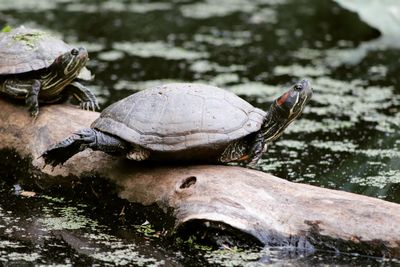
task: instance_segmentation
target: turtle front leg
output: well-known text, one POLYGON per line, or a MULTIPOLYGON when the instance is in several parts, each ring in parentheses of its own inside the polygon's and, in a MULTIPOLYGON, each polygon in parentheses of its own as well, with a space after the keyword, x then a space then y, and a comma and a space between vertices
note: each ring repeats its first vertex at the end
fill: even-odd
POLYGON ((28 107, 31 116, 36 117, 39 112, 38 96, 41 86, 41 82, 38 80, 27 80, 11 79, 6 80, 1 88, 1 91, 13 97, 18 98, 25 98, 25 102, 28 107))
POLYGON ((25 101, 31 116, 34 117, 36 117, 37 116, 39 112, 39 108, 38 97, 41 86, 41 85, 40 81, 35 79, 32 84, 32 85, 28 91, 26 96, 26 100, 25 101))
POLYGON ((219 161, 223 163, 232 162, 237 162, 242 163, 250 167, 255 167, 258 161, 266 150, 265 140, 263 135, 261 132, 254 135, 247 136, 241 139, 230 144, 224 151, 220 156, 219 161))
POLYGON ((86 87, 82 84, 77 81, 73 81, 66 87, 66 91, 70 94, 80 102, 80 106, 82 109, 95 111, 96 109, 100 109, 95 95, 86 87))
POLYGON ((255 137, 253 142, 248 152, 249 157, 248 158, 246 166, 255 167, 257 164, 259 160, 266 151, 267 150, 267 146, 265 143, 265 138, 263 133, 262 132, 258 132, 255 137))
POLYGON ((237 162, 244 161, 248 159, 248 153, 247 153, 249 145, 249 142, 247 138, 243 138, 243 139, 238 140, 228 145, 221 155, 220 156, 218 160, 222 163, 234 162, 237 161, 237 162))

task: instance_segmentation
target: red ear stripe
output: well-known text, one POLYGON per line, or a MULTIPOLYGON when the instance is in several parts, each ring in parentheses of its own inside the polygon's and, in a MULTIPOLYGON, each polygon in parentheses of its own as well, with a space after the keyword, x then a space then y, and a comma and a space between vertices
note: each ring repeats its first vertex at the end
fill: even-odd
POLYGON ((279 99, 276 100, 278 101, 276 101, 279 106, 285 103, 285 102, 289 95, 289 92, 286 92, 286 93, 282 95, 279 99))

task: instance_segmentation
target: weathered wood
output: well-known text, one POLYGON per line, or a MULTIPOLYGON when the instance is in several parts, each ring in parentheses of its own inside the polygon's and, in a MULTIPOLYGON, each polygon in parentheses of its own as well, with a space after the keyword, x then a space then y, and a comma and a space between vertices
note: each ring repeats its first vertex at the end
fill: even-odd
POLYGON ((45 179, 60 183, 70 179, 78 179, 85 173, 92 173, 106 178, 117 185, 120 197, 144 205, 156 205, 165 211, 172 209, 176 228, 190 221, 202 220, 223 223, 255 237, 263 243, 270 245, 288 245, 307 250, 315 248, 331 249, 379 256, 400 257, 400 205, 360 195, 289 182, 262 172, 239 167, 211 165, 179 166, 160 166, 137 164, 131 161, 88 150, 76 155, 61 167, 52 168, 43 166, 43 162, 38 157, 47 147, 83 127, 88 127, 93 120, 98 117, 98 113, 81 110, 75 107, 66 105, 54 105, 42 107, 39 117, 34 122, 24 107, 13 104, 0 99, 0 150, 13 149, 22 158, 29 159, 31 172, 35 179, 45 179))

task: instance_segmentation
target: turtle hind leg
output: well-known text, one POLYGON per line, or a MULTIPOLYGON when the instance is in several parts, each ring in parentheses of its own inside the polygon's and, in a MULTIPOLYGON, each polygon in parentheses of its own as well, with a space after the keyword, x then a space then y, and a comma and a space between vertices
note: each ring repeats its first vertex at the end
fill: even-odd
POLYGON ((43 153, 40 157, 44 159, 45 165, 49 165, 53 167, 64 163, 70 158, 77 153, 81 151, 81 146, 83 142, 81 141, 79 136, 73 135, 52 146, 43 153))
POLYGON ((48 164, 54 167, 65 162, 74 155, 87 148, 91 148, 93 150, 99 150, 113 155, 116 154, 125 154, 128 150, 129 144, 121 139, 90 128, 87 128, 80 130, 73 135, 63 140, 50 148, 44 152, 41 156, 44 160, 46 165, 48 164))
POLYGON ((150 155, 150 151, 146 149, 136 145, 137 146, 133 146, 129 151, 126 156, 128 159, 138 161, 142 161, 148 159, 150 155))

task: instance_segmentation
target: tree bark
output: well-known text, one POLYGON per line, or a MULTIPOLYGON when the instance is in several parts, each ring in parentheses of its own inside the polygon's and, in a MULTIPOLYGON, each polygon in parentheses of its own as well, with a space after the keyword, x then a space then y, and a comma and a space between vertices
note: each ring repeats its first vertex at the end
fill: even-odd
MULTIPOLYGON (((369 197, 345 192, 326 189, 287 181, 262 172, 239 167, 214 165, 172 166, 136 163, 123 158, 113 157, 101 152, 87 150, 76 155, 59 168, 44 167, 42 159, 38 158, 48 146, 57 142, 79 129, 89 126, 100 114, 96 112, 84 111, 70 105, 51 105, 41 107, 39 116, 35 121, 30 117, 25 107, 0 99, 0 151, 13 150, 20 158, 28 161, 28 169, 33 179, 71 187, 70 179, 80 179, 83 175, 91 174, 104 177, 117 186, 119 197, 143 205, 153 205, 160 208, 159 212, 172 217, 174 224, 172 230, 177 230, 192 222, 203 221, 221 223, 254 237, 266 245, 291 246, 308 251, 315 249, 325 249, 359 253, 378 256, 400 257, 400 205, 369 197)), ((19 166, 13 160, 0 154, 2 166, 7 166, 9 172, 13 172, 19 166)))

